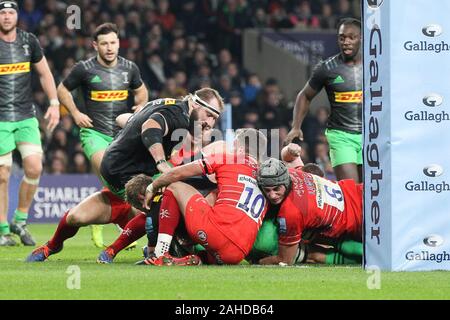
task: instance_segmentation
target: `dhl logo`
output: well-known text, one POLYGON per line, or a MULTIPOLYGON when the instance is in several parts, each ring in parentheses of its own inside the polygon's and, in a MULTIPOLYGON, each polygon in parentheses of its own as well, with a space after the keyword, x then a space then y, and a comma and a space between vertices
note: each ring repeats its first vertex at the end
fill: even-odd
POLYGON ((362 91, 350 91, 348 92, 334 92, 335 96, 335 100, 336 102, 347 103, 360 103, 362 100, 362 91))
POLYGON ((91 91, 91 99, 94 101, 119 101, 126 100, 128 97, 128 91, 126 90, 112 90, 110 91, 91 91))
POLYGON ((30 72, 30 62, 21 62, 23 63, 6 64, 0 65, 0 75, 4 75, 22 73, 30 72))

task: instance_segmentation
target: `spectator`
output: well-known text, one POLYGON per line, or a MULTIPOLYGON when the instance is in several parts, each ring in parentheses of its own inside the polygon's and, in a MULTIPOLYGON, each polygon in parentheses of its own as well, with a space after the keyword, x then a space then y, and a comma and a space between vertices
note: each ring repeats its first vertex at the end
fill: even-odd
MULTIPOLYGON (((116 0, 76 1, 81 8, 82 30, 74 31, 66 29, 67 1, 51 0, 40 1, 24 0, 21 1, 20 24, 29 31, 35 31, 45 52, 56 82, 65 77, 75 61, 83 60, 94 55, 90 35, 101 22, 112 21, 120 26, 122 55, 135 62, 141 69, 143 78, 149 88, 153 98, 164 96, 178 97, 187 93, 187 78, 191 87, 218 86, 226 101, 231 103, 238 112, 233 114, 234 126, 256 127, 280 125, 280 136, 282 136, 289 119, 280 120, 279 105, 284 109, 286 104, 276 79, 268 79, 262 88, 260 77, 253 73, 244 78, 246 72, 240 64, 242 57, 240 44, 243 29, 247 27, 265 28, 270 26, 275 28, 310 27, 326 29, 332 28, 340 16, 357 16, 359 2, 354 0, 271 0, 259 1, 237 0, 153 0, 116 0)), ((51 171, 53 152, 65 147, 66 157, 70 158, 81 148, 71 118, 62 116, 60 127, 51 136, 42 138, 49 141, 45 147, 49 154, 45 163, 47 172, 51 171)), ((321 137, 327 113, 327 109, 320 109, 303 124, 311 127, 310 135, 305 133, 305 139, 310 145, 310 158, 314 159, 315 144, 321 137)), ((38 82, 33 81, 35 104, 44 109, 47 102, 38 82)), ((72 160, 66 172, 76 170, 72 160)), ((56 159, 55 167, 65 162, 56 159)), ((75 92, 73 97, 80 99, 75 92)))
POLYGON ((261 89, 261 82, 259 78, 256 74, 252 73, 253 74, 249 74, 247 79, 247 83, 244 87, 243 91, 244 97, 245 102, 248 104, 254 103, 256 99, 257 95, 261 89))

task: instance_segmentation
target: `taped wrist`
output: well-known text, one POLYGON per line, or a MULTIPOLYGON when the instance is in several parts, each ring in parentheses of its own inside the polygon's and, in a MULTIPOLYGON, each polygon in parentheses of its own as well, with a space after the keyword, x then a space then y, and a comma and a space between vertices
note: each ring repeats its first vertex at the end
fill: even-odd
POLYGON ((143 143, 148 150, 151 146, 152 146, 157 143, 161 143, 162 144, 163 137, 163 133, 162 129, 158 128, 149 128, 142 132, 141 137, 143 143))

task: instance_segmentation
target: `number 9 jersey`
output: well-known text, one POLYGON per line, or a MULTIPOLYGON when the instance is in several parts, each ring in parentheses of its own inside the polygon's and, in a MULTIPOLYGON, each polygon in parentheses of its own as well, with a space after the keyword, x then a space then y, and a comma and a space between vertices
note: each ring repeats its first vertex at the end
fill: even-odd
POLYGON ((362 233, 362 184, 356 184, 352 179, 335 182, 304 172, 299 169, 290 169, 290 174, 292 182, 292 188, 288 195, 281 205, 278 213, 279 235, 279 243, 283 245, 292 245, 300 242, 303 230, 309 230, 314 231, 326 237, 333 238, 337 238, 345 234, 349 235, 352 239, 361 241, 362 233))

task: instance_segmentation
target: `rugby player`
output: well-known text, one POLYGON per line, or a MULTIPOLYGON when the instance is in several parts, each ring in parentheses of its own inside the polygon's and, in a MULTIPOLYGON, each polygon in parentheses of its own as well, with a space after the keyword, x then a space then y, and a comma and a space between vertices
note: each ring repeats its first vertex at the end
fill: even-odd
MULTIPOLYGON (((145 196, 145 188, 152 182, 152 178, 144 174, 139 174, 126 183, 126 201, 144 214, 137 214, 133 219, 128 222, 120 236, 114 242, 101 252, 96 262, 105 264, 112 263, 117 254, 133 242, 147 234, 149 244, 143 248, 145 258, 153 251, 156 244, 156 237, 158 233, 158 220, 160 209, 164 212, 173 210, 170 207, 172 203, 165 201, 162 196, 154 197, 150 210, 146 210, 142 205, 142 200, 145 196)), ((180 147, 175 147, 169 160, 173 166, 177 166, 187 163, 199 158, 202 152, 208 152, 209 148, 202 148, 209 143, 211 139, 211 130, 208 128, 198 128, 201 133, 201 141, 197 141, 199 137, 192 132, 188 134, 180 147)), ((206 196, 212 191, 216 189, 216 184, 206 177, 194 177, 184 181, 194 187, 206 196)), ((179 227, 183 232, 183 226, 179 227)))
POLYGON ((43 89, 49 100, 50 104, 43 118, 48 121, 47 130, 52 131, 59 122, 59 105, 54 79, 36 36, 17 27, 19 7, 15 1, 0 0, 0 142, 0 246, 12 246, 16 244, 10 233, 11 232, 19 236, 22 243, 28 246, 34 246, 35 242, 26 227, 26 223, 30 206, 38 186, 42 170, 42 155, 41 136, 32 95, 31 76, 32 67, 36 71, 43 89), (21 154, 24 173, 19 189, 18 205, 15 211, 13 220, 9 226, 7 219, 8 207, 8 185, 11 173, 12 153, 16 148, 21 154))
MULTIPOLYGON (((141 78, 140 72, 136 64, 119 56, 119 31, 116 25, 111 23, 104 23, 96 28, 93 38, 93 46, 97 53, 95 57, 77 63, 72 69, 69 74, 57 88, 59 101, 69 110, 75 122, 80 128, 80 138, 84 153, 90 161, 96 174, 100 176, 100 164, 106 149, 121 128, 114 122, 120 114, 129 112, 128 101, 129 90, 134 92, 134 110, 138 111, 147 103, 148 99, 147 89, 141 78), (85 102, 86 114, 81 112, 74 102, 71 91, 80 88, 85 102)), ((92 239, 97 247, 103 248, 102 225, 92 225, 92 239)))
POLYGON ((158 99, 150 102, 141 110, 131 116, 126 124, 106 150, 101 163, 101 177, 104 184, 107 188, 88 197, 79 204, 64 214, 52 239, 46 244, 36 249, 25 260, 30 262, 46 260, 50 255, 60 251, 65 240, 74 236, 80 227, 92 224, 100 224, 115 223, 122 227, 136 214, 136 210, 131 210, 131 206, 124 201, 125 185, 133 176, 142 173, 151 176, 169 171, 172 167, 167 160, 174 146, 180 142, 176 138, 186 134, 189 129, 200 123, 202 128, 212 128, 223 109, 223 100, 216 90, 209 88, 203 88, 181 100, 169 99, 158 99))
POLYGON ((340 21, 338 28, 338 44, 341 52, 325 60, 315 66, 312 76, 297 96, 293 113, 293 121, 292 128, 287 137, 285 142, 295 142, 295 138, 303 140, 302 123, 308 111, 310 103, 324 86, 331 106, 331 113, 328 120, 327 128, 325 133, 330 147, 330 158, 337 180, 352 179, 358 183, 362 181, 362 71, 361 46, 361 24, 359 20, 347 18, 340 21))
POLYGON ((342 180, 336 183, 312 174, 304 172, 300 169, 288 169, 282 161, 271 158, 263 163, 258 170, 257 181, 264 194, 271 204, 277 211, 277 221, 279 225, 278 254, 260 260, 259 264, 293 264, 296 260, 300 241, 305 230, 313 231, 324 237, 336 239, 345 236, 353 240, 362 241, 362 184, 356 184, 353 179, 342 180))
POLYGON ((258 167, 258 162, 266 148, 266 137, 256 129, 241 129, 236 132, 233 151, 227 151, 223 146, 217 154, 205 155, 202 159, 176 168, 158 178, 147 187, 143 206, 149 209, 149 204, 159 189, 167 187, 164 192, 164 198, 176 203, 178 210, 173 209, 169 214, 163 214, 160 210, 159 227, 159 232, 154 256, 145 260, 148 265, 197 265, 201 263, 200 258, 194 254, 181 258, 175 258, 168 253, 170 245, 176 227, 182 214, 189 237, 196 243, 201 245, 207 250, 207 264, 239 264, 249 252, 254 242, 267 208, 266 200, 257 186, 255 178, 258 167), (213 206, 193 187, 180 181, 186 178, 204 174, 214 174, 217 181, 218 191, 217 198, 213 206))

